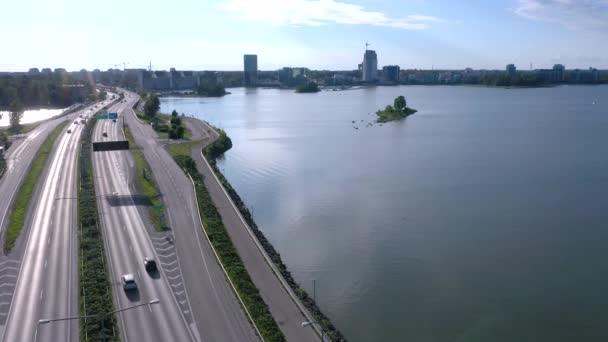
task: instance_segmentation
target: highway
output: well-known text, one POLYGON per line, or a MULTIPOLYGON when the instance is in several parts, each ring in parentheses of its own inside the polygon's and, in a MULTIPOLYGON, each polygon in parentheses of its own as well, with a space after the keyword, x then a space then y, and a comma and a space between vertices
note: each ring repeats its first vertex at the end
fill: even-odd
MULTIPOLYGON (((121 341, 198 341, 199 333, 195 325, 188 324, 167 278, 179 279, 180 275, 168 272, 167 267, 176 266, 159 264, 159 272, 150 274, 144 269, 143 258, 149 255, 159 260, 147 228, 151 226, 144 207, 138 205, 137 193, 133 186, 134 168, 134 160, 130 151, 106 151, 93 153, 93 161, 96 192, 99 197, 98 204, 101 220, 105 248, 116 308, 124 308, 158 299, 161 303, 121 312, 118 317, 121 341), (125 292, 121 284, 121 276, 128 273, 134 275, 138 290, 125 292)), ((115 122, 111 120, 99 120, 94 130, 93 141, 106 141, 125 140, 122 128, 122 117, 115 122)), ((125 103, 119 103, 110 108, 110 112, 122 112, 124 108, 132 106, 136 100, 132 98, 125 103)), ((180 301, 188 308, 187 296, 180 301)))
MULTIPOLYGON (((23 341, 79 341, 78 321, 59 322, 38 327, 38 320, 44 318, 68 317, 78 315, 79 307, 79 293, 78 288, 76 210, 77 159, 80 146, 80 136, 84 125, 73 123, 80 114, 92 115, 94 110, 86 109, 68 116, 73 121, 62 132, 57 140, 47 164, 41 185, 32 203, 36 203, 22 233, 23 247, 23 258, 2 336, 4 341, 10 342, 23 341), (72 133, 66 133, 69 128, 72 133)), ((25 165, 20 165, 20 160, 35 153, 35 146, 39 137, 51 130, 51 125, 43 124, 33 132, 31 139, 27 138, 12 153, 8 158, 13 158, 12 172, 17 172, 17 167, 23 172, 25 165)), ((8 178, 3 181, 17 182, 16 178, 8 178)))
MULTIPOLYGON (((174 161, 171 156, 162 146, 162 141, 156 139, 156 133, 150 126, 137 121, 132 110, 128 107, 122 114, 134 136, 136 142, 144 154, 156 178, 167 213, 167 223, 172 230, 166 235, 172 243, 177 262, 180 267, 183 280, 179 285, 189 297, 189 302, 192 309, 192 317, 200 332, 202 341, 259 341, 259 340, 224 275, 201 229, 192 183, 174 161)), ((167 244, 154 243, 158 251, 168 248, 167 244)), ((137 96, 131 93, 132 98, 137 96)))

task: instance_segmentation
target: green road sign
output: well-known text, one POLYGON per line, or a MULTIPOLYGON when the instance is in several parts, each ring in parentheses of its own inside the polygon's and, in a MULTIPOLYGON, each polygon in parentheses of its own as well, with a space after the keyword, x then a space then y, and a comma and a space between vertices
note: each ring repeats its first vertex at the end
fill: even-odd
POLYGON ((96 114, 96 119, 100 120, 103 119, 108 119, 108 115, 106 114, 98 114, 97 116, 96 114))

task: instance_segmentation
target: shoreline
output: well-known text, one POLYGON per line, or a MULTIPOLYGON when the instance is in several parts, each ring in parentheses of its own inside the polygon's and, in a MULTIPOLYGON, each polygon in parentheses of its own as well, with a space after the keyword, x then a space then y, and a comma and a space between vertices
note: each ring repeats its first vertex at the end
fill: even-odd
MULTIPOLYGON (((321 310, 309 294, 296 282, 288 268, 272 244, 266 237, 263 231, 259 229, 248 207, 234 188, 220 170, 216 163, 217 158, 212 159, 205 157, 211 169, 217 178, 240 215, 247 224, 263 249, 271 261, 277 269, 277 278, 281 277, 291 290, 291 294, 295 296, 313 318, 316 322, 322 322, 324 334, 331 340, 342 341, 346 341, 346 339, 340 331, 321 310)), ((195 118, 191 118, 201 122, 217 134, 216 128, 205 121, 195 118)), ((203 151, 213 143, 214 142, 210 142, 203 147, 203 151)), ((307 313, 301 312, 305 315, 307 313)))

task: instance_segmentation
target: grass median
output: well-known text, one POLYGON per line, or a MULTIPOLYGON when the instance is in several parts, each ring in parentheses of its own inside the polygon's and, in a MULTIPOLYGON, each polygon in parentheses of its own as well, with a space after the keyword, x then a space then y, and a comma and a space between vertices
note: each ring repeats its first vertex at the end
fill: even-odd
POLYGON ((129 141, 130 149, 134 158, 136 166, 136 170, 135 185, 138 191, 144 198, 147 205, 152 223, 157 231, 162 231, 169 230, 165 223, 164 214, 164 209, 155 179, 150 167, 141 151, 137 147, 132 134, 129 129, 125 127, 124 131, 127 139, 129 141))
POLYGON ((5 253, 9 253, 13 248, 23 228, 28 208, 30 204, 31 198, 36 185, 39 180, 52 150, 54 144, 63 129, 69 122, 66 121, 55 128, 46 140, 42 145, 32 161, 30 169, 19 190, 12 210, 10 216, 5 238, 4 247, 5 253))
MULTIPOLYGON (((114 311, 110 278, 104 256, 104 240, 98 223, 99 221, 91 159, 91 141, 92 131, 96 121, 93 117, 87 124, 84 131, 79 160, 79 179, 80 183, 78 197, 78 216, 80 225, 79 238, 80 249, 79 253, 80 311, 81 315, 101 315, 105 313, 114 311)), ((80 320, 80 341, 119 341, 119 336, 116 315, 109 315, 80 320)))
POLYGON ((258 290, 250 277, 227 232, 220 215, 211 198, 204 183, 204 177, 197 170, 195 161, 190 156, 191 150, 197 142, 169 145, 169 150, 178 165, 193 178, 202 222, 205 226, 207 235, 218 255, 226 271, 265 341, 287 341, 268 309, 258 290))

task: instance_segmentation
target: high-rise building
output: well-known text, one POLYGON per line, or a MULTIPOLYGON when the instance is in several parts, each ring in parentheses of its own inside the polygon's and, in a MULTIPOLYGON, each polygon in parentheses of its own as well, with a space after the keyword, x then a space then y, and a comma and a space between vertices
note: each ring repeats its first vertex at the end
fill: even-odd
POLYGON ((392 83, 399 83, 400 75, 400 67, 397 65, 391 65, 387 66, 383 66, 383 78, 385 82, 392 83))
POLYGON ((244 86, 256 86, 257 82, 258 65, 257 64, 257 55, 247 54, 244 57, 244 86))
POLYGON ((362 68, 362 81, 367 82, 373 82, 377 80, 377 56, 375 50, 366 50, 364 56, 362 68))
POLYGON ((506 70, 507 74, 511 76, 515 74, 516 72, 516 68, 514 64, 509 64, 506 66, 506 70))

